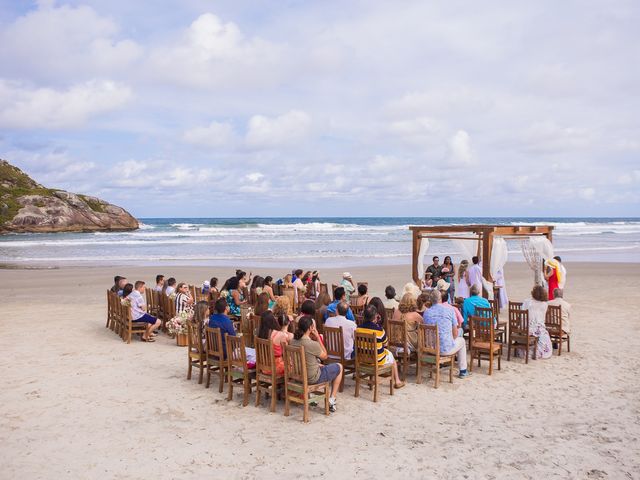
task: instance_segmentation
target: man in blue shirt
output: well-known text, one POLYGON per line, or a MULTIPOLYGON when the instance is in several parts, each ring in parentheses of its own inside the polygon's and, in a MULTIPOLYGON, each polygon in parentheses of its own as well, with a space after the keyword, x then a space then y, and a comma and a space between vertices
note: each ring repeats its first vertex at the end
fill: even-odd
POLYGON ((430 325, 437 325, 440 348, 440 354, 449 355, 457 354, 457 358, 459 370, 459 377, 463 378, 468 376, 466 354, 466 343, 462 335, 462 330, 458 328, 458 324, 453 310, 442 305, 442 297, 440 291, 436 289, 429 293, 430 300, 433 305, 424 312, 423 317, 425 324, 430 325))
MULTIPOLYGON (((337 313, 337 305, 342 302, 346 302, 346 293, 344 287, 337 287, 334 292, 334 301, 328 305, 326 311, 324 315, 325 322, 332 313, 334 317, 337 313)), ((355 318, 349 306, 347 312, 345 316, 347 319, 355 322, 355 318)))
POLYGON ((214 311, 215 313, 211 314, 208 325, 211 328, 220 328, 223 344, 224 359, 226 357, 226 341, 225 334, 232 336, 236 336, 236 334, 232 321, 227 315, 229 309, 225 298, 221 297, 215 302, 214 311))
POLYGON ((465 299, 463 305, 462 310, 464 321, 464 325, 467 329, 469 315, 476 316, 476 307, 489 308, 491 307, 487 299, 484 298, 479 295, 480 289, 477 285, 473 284, 470 289, 470 294, 471 296, 465 299))

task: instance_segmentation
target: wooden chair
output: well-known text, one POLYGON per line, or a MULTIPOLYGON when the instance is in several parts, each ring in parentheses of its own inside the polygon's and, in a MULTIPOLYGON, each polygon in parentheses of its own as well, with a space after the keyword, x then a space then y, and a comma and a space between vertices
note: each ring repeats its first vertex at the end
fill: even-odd
POLYGON ((132 334, 144 334, 148 324, 145 322, 133 322, 131 315, 131 307, 124 305, 120 301, 120 330, 123 341, 129 344, 131 341, 132 334))
POLYGON ((354 316, 355 317, 362 316, 364 311, 364 305, 357 306, 352 304, 350 307, 354 316))
POLYGON ((284 345, 284 352, 285 374, 285 405, 284 416, 290 416, 290 402, 298 403, 303 405, 303 420, 306 424, 309 420, 309 400, 318 401, 324 400, 325 406, 325 415, 329 415, 329 401, 330 389, 329 382, 314 384, 308 383, 304 346, 298 346, 284 345))
POLYGON ((272 288, 274 295, 275 296, 282 296, 283 285, 281 284, 274 283, 272 284, 272 288))
POLYGON ((222 393, 224 386, 228 364, 227 360, 224 358, 223 339, 220 328, 212 328, 207 326, 205 327, 206 349, 206 360, 207 378, 205 387, 209 388, 210 385, 211 373, 216 371, 219 375, 219 392, 222 393))
POLYGON ((500 320, 500 310, 499 305, 497 300, 489 300, 489 302, 493 311, 494 318, 496 319, 496 323, 495 328, 496 336, 500 338, 501 343, 506 343, 508 322, 507 320, 500 320))
MULTIPOLYGON (((497 321, 495 314, 495 310, 491 307, 488 308, 484 307, 479 307, 475 306, 475 316, 492 319, 493 321, 492 323, 497 321)), ((497 340, 498 338, 501 344, 506 342, 506 325, 504 328, 496 327, 496 324, 494 323, 494 332, 497 340)))
POLYGON ((188 365, 187 380, 191 379, 193 366, 199 368, 199 375, 198 384, 203 384, 204 371, 206 368, 206 364, 207 354, 205 345, 203 343, 203 332, 202 325, 191 320, 187 322, 188 346, 188 365))
POLYGON ((491 375, 493 370, 493 359, 497 354, 498 360, 498 371, 501 367, 502 343, 496 343, 496 334, 492 317, 478 316, 469 316, 468 320, 469 326, 469 337, 470 353, 469 370, 472 371, 474 357, 477 356, 479 367, 481 364, 481 359, 484 355, 489 361, 489 370, 488 374, 491 375))
POLYGON ((339 391, 343 391, 345 376, 355 372, 355 360, 350 358, 345 358, 344 345, 344 339, 342 327, 331 327, 325 326, 323 335, 325 348, 327 351, 328 357, 324 362, 325 364, 334 363, 341 363, 343 368, 343 373, 339 391))
POLYGON ((320 292, 318 293, 325 293, 329 294, 328 290, 328 286, 327 283, 322 283, 321 281, 320 286, 320 292))
POLYGON ((523 302, 515 302, 509 301, 508 310, 522 310, 523 308, 523 302))
POLYGON ((388 329, 388 324, 387 322, 393 318, 395 310, 395 308, 385 308, 385 319, 386 319, 384 324, 383 327, 386 332, 388 329))
POLYGON ((402 381, 406 380, 409 367, 413 364, 417 365, 417 356, 415 352, 412 352, 408 339, 407 330, 407 323, 403 320, 388 320, 388 330, 386 330, 389 339, 388 348, 391 351, 401 367, 401 371, 402 381))
POLYGON ((364 380, 366 384, 373 387, 374 393, 372 401, 377 402, 378 396, 378 385, 381 379, 388 378, 390 387, 390 395, 393 395, 393 372, 391 364, 385 365, 379 365, 377 359, 377 339, 375 333, 361 333, 356 330, 355 335, 355 379, 356 383, 355 390, 355 397, 359 396, 360 383, 364 380))
POLYGON ((251 313, 249 316, 250 331, 248 337, 251 339, 247 343, 252 347, 254 347, 261 324, 261 316, 251 313))
POLYGON ((324 318, 321 310, 317 309, 315 313, 316 328, 317 330, 320 334, 324 334, 324 318))
MULTIPOLYGON (((526 351, 525 356, 525 363, 528 364, 530 347, 535 345, 537 341, 537 337, 530 335, 529 328, 529 321, 528 310, 509 308, 509 325, 508 340, 507 344, 508 352, 507 360, 510 360, 512 347, 525 347, 526 351)), ((537 348, 534 348, 533 358, 536 359, 536 354, 537 348)))
POLYGON ((418 331, 417 372, 416 384, 422 383, 422 369, 425 365, 429 367, 430 379, 435 368, 435 381, 434 388, 438 388, 440 381, 440 366, 449 364, 449 382, 453 384, 453 368, 455 355, 443 355, 440 351, 439 335, 437 325, 432 325, 420 324, 418 331))
POLYGON ((338 285, 336 284, 332 284, 332 287, 331 296, 335 302, 336 299, 335 298, 335 291, 338 287, 338 285))
POLYGON ((276 407, 278 385, 284 385, 284 375, 277 375, 273 344, 270 339, 255 338, 256 357, 256 407, 260 405, 262 391, 264 390, 271 395, 270 411, 275 413, 276 407))
POLYGON ((297 310, 297 306, 295 300, 295 287, 283 287, 282 292, 282 296, 289 298, 290 304, 294 312, 298 311, 297 310))
POLYGON ((244 336, 234 336, 226 335, 226 341, 228 368, 227 372, 229 385, 229 389, 227 399, 229 402, 233 397, 233 392, 234 384, 242 384, 243 388, 243 407, 248 405, 249 397, 251 393, 252 387, 256 386, 255 375, 255 369, 249 369, 247 365, 244 336))
POLYGON ((107 318, 105 328, 109 328, 110 330, 115 331, 115 327, 117 322, 117 316, 116 305, 115 300, 119 298, 115 293, 110 290, 107 290, 107 318))
POLYGON ((561 356, 562 347, 562 343, 567 341, 567 349, 570 353, 570 335, 562 329, 562 310, 561 305, 553 306, 554 305, 549 305, 546 312, 545 325, 551 338, 552 342, 556 342, 558 345, 558 356, 561 356))

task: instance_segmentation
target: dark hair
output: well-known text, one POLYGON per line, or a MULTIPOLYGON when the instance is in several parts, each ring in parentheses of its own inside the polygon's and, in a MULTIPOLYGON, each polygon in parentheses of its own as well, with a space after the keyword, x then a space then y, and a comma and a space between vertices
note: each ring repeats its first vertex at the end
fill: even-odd
POLYGON ((124 286, 123 291, 123 298, 126 298, 133 290, 133 284, 129 283, 128 283, 124 286))
POLYGON ((218 279, 217 277, 212 277, 210 280, 210 287, 217 287, 218 279))
POLYGON ((301 314, 306 315, 314 316, 315 314, 315 303, 313 300, 307 299, 301 305, 300 310, 301 314))
POLYGON ((264 285, 264 278, 258 275, 256 275, 253 279, 250 289, 262 288, 264 285))
POLYGON ((328 293, 324 292, 319 293, 316 299, 316 308, 318 308, 322 306, 326 306, 330 304, 331 303, 331 299, 328 293))
POLYGON ((310 329, 313 324, 313 318, 307 315, 303 315, 298 321, 296 330, 294 334, 294 338, 298 340, 302 338, 306 332, 310 329))
POLYGON ((156 275, 156 284, 160 282, 160 281, 164 279, 164 275, 156 275))
POLYGON ((535 285, 531 291, 531 295, 534 300, 540 301, 544 301, 544 302, 548 301, 548 295, 546 289, 541 285, 535 285))
POLYGON ((452 264, 452 260, 450 256, 446 255, 443 261, 444 264, 448 264, 446 263, 452 264), (448 259, 448 263, 447 261, 448 259))
POLYGON ((368 305, 364 310, 363 316, 364 322, 375 322, 377 314, 378 316, 379 314, 378 309, 373 305, 368 305))
POLYGON ((142 286, 143 285, 145 285, 145 282, 140 280, 138 280, 137 282, 136 280, 134 287, 136 290, 142 286))
POLYGON ((439 261, 439 257, 438 256, 434 256, 432 259, 432 261, 435 261, 437 258, 439 261))
POLYGON ((479 262, 479 257, 477 256, 473 256, 472 259, 472 263, 474 264, 478 264, 479 262))
POLYGON ((334 300, 340 300, 344 295, 345 297, 345 291, 344 287, 337 287, 334 291, 334 300))
POLYGON ((246 276, 246 272, 239 269, 237 270, 236 271, 236 277, 238 280, 246 276))
POLYGON ((239 279, 243 277, 233 277, 229 279, 227 283, 227 290, 234 290, 238 288, 239 286, 239 279))
POLYGON ((294 273, 296 277, 300 277, 303 273, 303 270, 301 269, 297 269, 292 273, 294 273))
POLYGON ((393 286, 387 286, 385 289, 385 297, 388 299, 394 299, 396 294, 396 292, 393 286))
POLYGON ((552 257, 559 262, 563 262, 562 261, 560 256, 554 256, 556 257, 552 257))
POLYGON ((442 304, 448 302, 449 295, 449 291, 447 290, 443 291, 441 291, 442 304))
POLYGON ((382 301, 379 297, 373 297, 369 302, 367 308, 371 306, 375 307, 377 311, 381 318, 380 321, 383 325, 386 320, 386 310, 382 301))
POLYGON ((277 323, 278 321, 279 327, 277 328, 281 329, 286 326, 288 326, 290 322, 290 318, 288 314, 284 313, 282 313, 276 317, 277 323))
POLYGON ((255 315, 261 315, 269 310, 269 293, 263 292, 257 297, 254 309, 255 315))
POLYGON ((271 276, 266 276, 264 279, 264 285, 270 285, 273 280, 273 277, 271 276))
POLYGON ((368 289, 366 285, 364 284, 359 284, 357 290, 359 295, 363 295, 367 294, 368 289))
POLYGON ((170 277, 167 281, 167 285, 170 286, 172 286, 176 284, 176 279, 174 277, 170 277))
POLYGON ((314 271, 313 273, 312 271, 312 280, 315 281, 319 279, 319 273, 318 271, 314 271))
POLYGON ((336 308, 338 315, 343 316, 345 316, 347 313, 349 308, 347 304, 345 302, 342 302, 338 303, 336 308))
POLYGON ((266 311, 261 314, 261 319, 260 328, 258 333, 258 337, 262 339, 268 339, 272 330, 279 330, 280 326, 277 321, 274 315, 271 311, 266 311))
POLYGON ((117 274, 114 278, 114 284, 117 285, 119 281, 123 278, 125 278, 118 275, 117 274))
POLYGON ((221 297, 216 300, 214 307, 215 311, 215 312, 219 314, 223 314, 225 311, 227 307, 227 302, 225 298, 221 297))

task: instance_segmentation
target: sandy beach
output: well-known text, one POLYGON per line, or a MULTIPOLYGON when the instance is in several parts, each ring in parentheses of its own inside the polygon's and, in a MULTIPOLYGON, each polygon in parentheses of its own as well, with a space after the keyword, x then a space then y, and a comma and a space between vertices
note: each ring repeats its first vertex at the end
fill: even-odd
MULTIPOLYGON (((367 390, 356 400, 351 378, 338 398, 338 412, 325 418, 320 409, 312 409, 310 424, 303 425, 301 408, 294 407, 291 417, 283 417, 283 403, 271 414, 266 405, 242 407, 239 394, 229 403, 214 382, 210 389, 186 379, 186 350, 162 334, 154 345, 134 340, 129 346, 105 326, 106 304, 105 293, 116 273, 151 282, 156 273, 175 276, 179 281, 200 282, 214 275, 222 279, 231 274, 232 268, 88 268, 63 268, 52 270, 0 270, 2 305, 0 348, 0 445, 0 478, 128 478, 269 478, 489 478, 640 479, 640 380, 634 360, 638 358, 638 265, 568 264, 569 276, 565 298, 574 305, 572 351, 547 360, 503 362, 502 369, 489 378, 485 364, 469 378, 434 389, 431 380, 417 386, 412 372, 407 386, 390 397, 384 389, 376 405, 367 390)), ((400 289, 409 277, 409 267, 364 267, 351 269, 356 281, 368 281, 372 293, 379 296, 388 283, 400 289)), ((527 297, 533 277, 525 264, 507 264, 508 292, 513 301, 527 297)), ((337 282, 337 270, 324 270, 323 281, 337 282)), ((275 275, 284 272, 253 269, 253 273, 275 275)))

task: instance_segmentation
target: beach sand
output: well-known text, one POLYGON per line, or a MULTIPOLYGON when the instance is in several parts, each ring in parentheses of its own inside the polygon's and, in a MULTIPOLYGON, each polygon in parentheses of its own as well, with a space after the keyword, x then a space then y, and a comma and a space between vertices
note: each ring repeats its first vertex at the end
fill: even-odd
MULTIPOLYGON (((0 347, 0 479, 76 478, 228 478, 583 478, 640 479, 640 376, 638 372, 638 265, 570 264, 565 298, 574 305, 572 352, 526 364, 521 360, 502 363, 502 370, 488 377, 486 363, 468 379, 445 382, 436 391, 431 380, 417 386, 411 373, 407 386, 390 397, 384 388, 376 405, 368 389, 356 400, 353 381, 347 378, 344 392, 338 398, 338 412, 326 418, 318 407, 311 410, 311 423, 303 425, 301 408, 293 407, 291 417, 283 417, 283 403, 271 414, 266 404, 242 408, 240 393, 230 402, 218 390, 217 379, 209 389, 186 377, 186 350, 162 334, 153 345, 134 340, 129 346, 105 326, 106 304, 105 293, 115 273, 150 282, 158 272, 181 280, 200 283, 214 274, 223 280, 232 268, 64 268, 53 270, 0 270, 2 305, 0 347)), ((368 281, 373 294, 380 295, 388 283, 399 289, 409 278, 409 267, 352 268, 355 281, 368 281)), ((511 300, 523 300, 530 290, 533 276, 524 264, 508 264, 506 272, 511 300)), ((323 281, 338 283, 338 271, 322 271, 323 281)), ((253 270, 260 274, 285 272, 253 270)))

